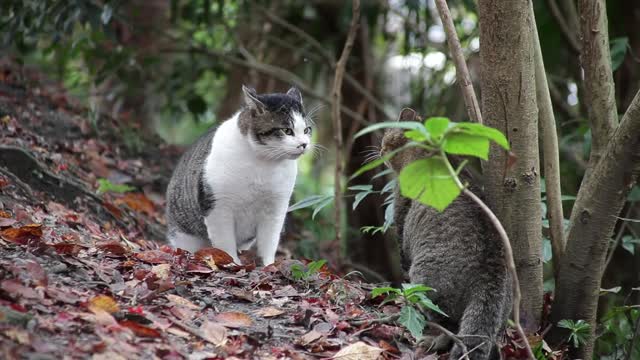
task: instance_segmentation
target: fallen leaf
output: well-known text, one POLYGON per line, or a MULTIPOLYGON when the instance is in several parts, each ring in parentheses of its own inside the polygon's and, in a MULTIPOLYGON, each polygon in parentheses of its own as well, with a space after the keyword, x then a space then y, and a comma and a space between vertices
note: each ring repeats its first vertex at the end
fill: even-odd
POLYGON ((187 299, 177 295, 172 294, 169 294, 165 295, 168 300, 175 304, 184 306, 190 309, 197 310, 201 309, 200 308, 200 307, 194 304, 194 303, 187 299))
POLYGON ((248 291, 241 289, 233 288, 228 290, 228 292, 237 298, 250 302, 255 302, 256 300, 255 296, 249 291, 248 291))
POLYGON ((382 352, 382 349, 368 345, 361 341, 349 345, 342 349, 332 357, 335 359, 346 360, 375 360, 379 358, 382 352))
POLYGON ((20 244, 25 244, 32 240, 39 240, 43 235, 42 228, 40 224, 28 224, 30 225, 23 226, 19 228, 9 228, 1 231, 0 234, 2 237, 9 241, 20 244))
POLYGON ((323 337, 323 334, 314 330, 311 330, 300 338, 300 344, 304 346, 305 346, 323 337))
POLYGON ((143 325, 137 322, 129 320, 122 320, 118 324, 129 329, 133 331, 136 336, 142 337, 153 338, 157 338, 161 337, 161 333, 157 330, 143 325))
POLYGON ((89 309, 95 313, 97 310, 101 310, 111 314, 119 311, 119 306, 115 300, 109 296, 105 295, 99 295, 89 300, 89 309))
POLYGON ((171 270, 171 264, 159 264, 161 265, 156 265, 152 267, 151 272, 155 274, 158 278, 162 280, 166 280, 170 274, 171 270))
POLYGON ((114 255, 121 256, 125 255, 130 251, 119 242, 117 241, 113 241, 111 242, 103 243, 96 245, 96 247, 104 251, 114 255))
POLYGON ((25 330, 12 328, 13 329, 7 329, 3 331, 4 335, 10 339, 15 341, 20 344, 25 345, 30 345, 29 332, 25 330))
POLYGON ((215 248, 204 248, 197 251, 193 256, 198 260, 205 262, 208 260, 212 260, 216 265, 223 266, 230 264, 234 262, 233 258, 227 253, 225 251, 215 248))
POLYGON ((208 267, 198 264, 192 263, 187 264, 187 268, 186 272, 189 273, 193 273, 208 274, 214 272, 210 267, 208 267))
POLYGON ((220 346, 224 345, 227 341, 227 329, 223 325, 205 320, 205 322, 200 326, 200 330, 204 338, 211 343, 216 346, 220 346))
POLYGON ((38 262, 32 261, 28 261, 25 266, 26 269, 36 285, 39 286, 47 286, 48 282, 48 278, 46 273, 42 266, 38 262))
POLYGON ((216 321, 225 326, 232 328, 237 328, 248 327, 252 325, 253 323, 252 319, 247 315, 243 313, 239 312, 226 312, 220 313, 215 315, 214 318, 216 321))
POLYGON ((0 218, 10 218, 12 217, 10 213, 6 211, 2 210, 0 210, 0 218))
POLYGON ((145 262, 153 264, 158 264, 169 263, 173 260, 171 255, 166 253, 159 250, 149 250, 141 252, 135 254, 135 257, 145 262))
POLYGON ((0 227, 9 227, 16 223, 17 221, 17 220, 10 218, 0 217, 0 227))
POLYGON ((113 202, 118 205, 126 204, 130 208, 135 211, 145 213, 148 215, 153 215, 155 212, 155 207, 152 201, 147 198, 144 194, 140 193, 128 193, 113 202))
POLYGON ((24 298, 36 299, 39 297, 36 291, 29 287, 23 285, 22 283, 15 279, 10 279, 4 280, 0 283, 0 288, 10 294, 18 295, 24 298))
POLYGON ((282 310, 274 307, 265 307, 263 308, 258 310, 254 312, 255 315, 260 316, 266 318, 276 317, 281 315, 285 313, 286 312, 282 310))
POLYGON ((56 252, 56 253, 64 255, 77 255, 84 247, 78 244, 70 243, 57 243, 55 244, 49 244, 49 246, 53 247, 56 252))

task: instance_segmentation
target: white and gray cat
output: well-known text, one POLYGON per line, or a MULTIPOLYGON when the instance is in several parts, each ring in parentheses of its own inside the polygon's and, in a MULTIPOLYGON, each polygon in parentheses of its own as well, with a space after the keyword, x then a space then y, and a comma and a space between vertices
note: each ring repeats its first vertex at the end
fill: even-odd
POLYGON ((194 252, 201 248, 210 246, 224 250, 239 264, 238 249, 245 250, 256 243, 258 258, 266 265, 274 262, 276 252, 297 173, 297 159, 311 148, 311 120, 306 116, 301 95, 295 86, 285 93, 257 94, 255 90, 243 86, 244 107, 216 128, 212 128, 195 142, 181 158, 169 183, 166 195, 167 211, 168 239, 173 246, 194 252))

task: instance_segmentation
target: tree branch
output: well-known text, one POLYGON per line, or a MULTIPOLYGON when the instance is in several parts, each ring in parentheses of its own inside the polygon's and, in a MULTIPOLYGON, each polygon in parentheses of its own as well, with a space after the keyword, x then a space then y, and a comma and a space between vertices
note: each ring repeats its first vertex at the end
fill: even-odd
POLYGON ((532 40, 534 48, 536 88, 536 96, 538 107, 538 123, 543 149, 543 164, 547 198, 547 215, 550 225, 550 238, 553 252, 554 274, 556 281, 558 277, 559 262, 563 255, 565 245, 563 229, 563 222, 564 218, 561 197, 560 168, 558 142, 555 120, 541 49, 535 18, 533 3, 530 3, 530 13, 532 21, 532 40))
POLYGON ((343 163, 342 156, 343 146, 342 129, 341 110, 340 112, 342 97, 342 83, 346 68, 347 62, 353 46, 357 32, 360 15, 360 0, 353 0, 352 7, 352 17, 346 41, 340 57, 337 62, 335 67, 336 68, 332 92, 332 113, 334 132, 334 137, 336 144, 336 158, 334 182, 334 197, 335 211, 334 215, 335 227, 335 235, 337 243, 341 246, 341 229, 342 191, 341 181, 343 174, 343 163))
POLYGON ((469 117, 473 121, 482 124, 482 117, 479 105, 473 86, 462 50, 449 9, 445 0, 435 0, 438 9, 442 23, 444 27, 450 52, 455 64, 457 78, 461 88, 469 117))
POLYGON ((585 96, 592 135, 592 145, 588 168, 584 179, 588 179, 593 169, 597 164, 606 148, 610 138, 618 123, 618 117, 614 92, 614 84, 611 63, 608 33, 608 24, 605 0, 579 0, 579 6, 582 34, 582 48, 581 63, 584 73, 585 96))
POLYGON ((547 0, 547 4, 552 15, 559 27, 563 36, 567 42, 569 46, 570 50, 576 54, 580 54, 580 44, 577 39, 576 35, 578 29, 572 29, 569 25, 566 18, 564 17, 557 4, 556 0, 547 0))

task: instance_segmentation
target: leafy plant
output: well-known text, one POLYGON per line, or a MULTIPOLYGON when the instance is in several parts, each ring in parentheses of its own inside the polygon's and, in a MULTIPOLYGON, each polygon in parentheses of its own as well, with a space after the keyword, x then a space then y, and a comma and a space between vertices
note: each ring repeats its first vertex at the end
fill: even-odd
POLYGON ((322 258, 321 260, 313 261, 307 264, 306 268, 299 264, 295 264, 291 266, 291 270, 293 278, 297 281, 307 281, 318 272, 325 265, 327 261, 322 258))
POLYGON ((574 321, 565 319, 558 322, 558 326, 570 330, 568 341, 571 342, 574 348, 577 348, 586 342, 591 330, 590 324, 583 320, 574 321))
POLYGON ((426 293, 430 291, 436 291, 432 288, 421 284, 402 284, 402 288, 386 287, 374 288, 371 293, 372 298, 382 295, 387 295, 382 304, 392 301, 403 303, 398 322, 411 332, 412 335, 417 339, 421 336, 427 321, 424 316, 416 306, 422 306, 443 316, 447 316, 432 300, 427 297, 426 293))
POLYGON ((108 192, 119 193, 124 193, 129 192, 135 190, 135 188, 131 186, 124 184, 115 184, 108 180, 109 179, 101 178, 97 180, 99 185, 97 191, 100 195, 108 192))
POLYGON ((399 152, 410 147, 420 147, 432 153, 431 157, 417 160, 404 167, 398 177, 401 194, 406 197, 417 200, 442 212, 452 202, 456 199, 465 186, 460 181, 458 175, 466 163, 462 163, 458 169, 454 169, 448 159, 447 154, 474 156, 483 159, 488 159, 490 141, 493 141, 505 149, 509 150, 509 143, 503 134, 498 130, 475 123, 461 122, 457 123, 443 117, 428 118, 424 123, 416 122, 384 122, 369 126, 357 133, 356 137, 384 128, 398 128, 408 130, 403 134, 412 141, 404 146, 389 153, 377 160, 366 164, 353 174, 353 178, 382 164, 399 152))
POLYGON ((321 210, 332 202, 334 198, 333 194, 329 195, 313 195, 306 198, 294 204, 289 207, 288 212, 291 212, 296 210, 305 208, 309 207, 313 207, 314 209, 312 216, 312 220, 321 210))

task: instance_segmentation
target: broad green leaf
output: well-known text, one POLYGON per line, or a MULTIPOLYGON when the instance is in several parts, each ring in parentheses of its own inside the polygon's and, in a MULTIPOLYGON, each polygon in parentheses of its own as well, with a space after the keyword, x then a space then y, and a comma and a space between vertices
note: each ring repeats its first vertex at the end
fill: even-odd
POLYGON ((374 298, 380 295, 391 293, 395 293, 400 294, 400 290, 396 288, 392 287, 381 287, 377 288, 374 288, 371 292, 371 297, 374 298))
POLYGON ((300 209, 308 207, 310 207, 323 201, 328 198, 333 198, 333 195, 313 195, 304 199, 289 207, 288 212, 294 211, 300 209))
POLYGON ((425 285, 421 284, 409 284, 404 283, 402 286, 404 296, 407 297, 417 292, 424 292, 433 291, 434 289, 425 285))
POLYGON ((471 135, 483 136, 495 142, 502 147, 507 150, 511 149, 506 138, 499 130, 476 123, 462 122, 459 123, 455 123, 454 128, 461 131, 471 135))
POLYGON ((415 339, 421 338, 424 328, 426 324, 426 320, 423 315, 412 306, 407 305, 402 308, 399 319, 398 318, 399 323, 409 330, 412 335, 415 339))
POLYGON ((623 62, 626 54, 628 42, 628 37, 618 37, 610 41, 610 51, 612 71, 615 71, 623 62))
POLYGON ((425 127, 428 131, 432 138, 435 139, 441 137, 449 127, 450 121, 448 118, 442 117, 434 117, 428 118, 425 122, 425 127))
POLYGON ((318 204, 315 208, 312 214, 312 220, 316 218, 315 217, 321 210, 332 202, 333 202, 334 198, 333 196, 330 196, 323 201, 318 204))
POLYGON ((399 181, 401 194, 406 197, 417 200, 434 208, 439 211, 443 211, 447 206, 457 198, 461 191, 456 184, 455 180, 451 176, 445 164, 441 158, 429 158, 415 161, 405 167, 401 172, 399 176, 399 181))
POLYGON ((404 133, 405 137, 406 137, 411 140, 418 142, 422 142, 427 140, 428 136, 424 133, 418 130, 409 130, 404 133))
POLYGON ((327 261, 323 259, 315 261, 313 261, 307 265, 308 271, 311 274, 318 272, 327 261))
POLYGON ((427 297, 423 292, 421 292, 414 294, 420 299, 420 303, 427 308, 442 315, 446 317, 448 317, 448 315, 441 310, 438 305, 434 304, 432 300, 427 297))
POLYGON ((354 139, 364 135, 381 129, 392 128, 398 128, 410 130, 418 130, 426 134, 426 131, 423 124, 419 122, 411 121, 391 121, 389 122, 383 122, 374 124, 366 127, 355 134, 354 139))
POLYGON ((464 133, 452 133, 447 136, 444 141, 443 149, 448 153, 459 155, 469 155, 478 157, 487 161, 489 152, 489 139, 485 137, 481 136, 464 133))
POLYGON ((115 184, 107 179, 101 178, 97 180, 99 186, 97 190, 98 194, 108 193, 106 192, 122 193, 129 192, 135 190, 135 188, 131 186, 124 184, 115 184))

